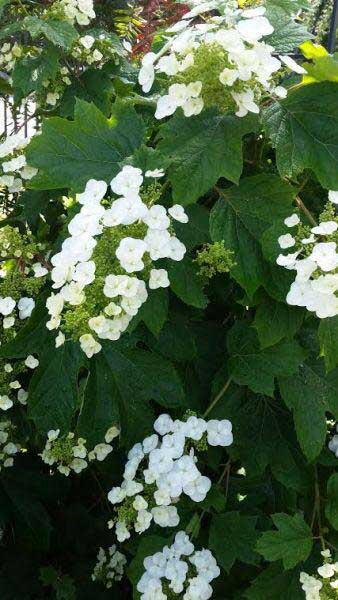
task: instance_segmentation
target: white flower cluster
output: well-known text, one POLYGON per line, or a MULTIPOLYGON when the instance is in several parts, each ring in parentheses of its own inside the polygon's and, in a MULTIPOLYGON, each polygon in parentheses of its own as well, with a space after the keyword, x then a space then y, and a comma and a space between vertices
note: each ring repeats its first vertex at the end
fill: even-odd
POLYGON ((45 89, 47 93, 45 97, 40 94, 37 100, 37 105, 41 105, 45 101, 48 105, 52 106, 56 106, 57 102, 61 98, 64 91, 65 85, 70 86, 72 82, 70 78, 70 71, 67 66, 61 66, 59 71, 56 75, 54 79, 51 80, 47 79, 42 82, 42 84, 45 89))
POLYGON ((27 319, 31 314, 35 306, 35 302, 33 298, 26 297, 22 297, 17 303, 12 297, 9 296, 5 297, 0 297, 0 315, 3 315, 2 325, 4 329, 8 329, 14 326, 15 322, 16 314, 13 309, 17 309, 18 316, 20 320, 27 319))
POLYGON ((321 554, 324 559, 323 563, 317 570, 318 575, 312 576, 304 572, 300 572, 300 581, 302 585, 302 589, 305 593, 306 600, 321 600, 321 598, 332 598, 331 594, 334 593, 334 597, 336 597, 338 586, 338 563, 333 563, 330 550, 322 550, 321 554))
POLYGON ((50 430, 47 435, 47 441, 44 450, 40 455, 43 461, 49 465, 57 465, 57 470, 64 475, 68 476, 72 470, 78 474, 88 466, 87 460, 91 461, 96 459, 101 462, 112 452, 113 448, 109 442, 119 435, 119 431, 114 425, 105 433, 105 443, 99 443, 89 453, 86 447, 86 440, 82 438, 75 439, 74 433, 70 432, 64 436, 60 436, 60 430, 50 430))
POLYGON ((10 73, 13 69, 15 65, 16 59, 22 57, 22 48, 15 42, 12 46, 8 41, 1 46, 0 51, 0 68, 7 73, 10 73))
POLYGON ((116 46, 111 41, 108 35, 104 33, 100 33, 96 38, 88 34, 81 37, 79 39, 74 45, 71 52, 73 58, 80 60, 82 64, 85 63, 88 65, 96 64, 94 65, 101 67, 108 61, 117 59, 116 50, 116 46))
POLYGON ((25 156, 21 153, 30 140, 29 138, 25 138, 23 134, 19 132, 6 138, 4 142, 0 144, 0 160, 15 153, 15 157, 0 163, 0 167, 2 170, 2 175, 0 175, 0 186, 7 186, 9 193, 15 193, 21 191, 24 187, 23 180, 28 180, 35 176, 38 170, 35 168, 27 165, 25 156))
MULTIPOLYGON (((270 35, 275 31, 265 15, 265 8, 261 6, 253 9, 243 10, 239 8, 237 2, 232 3, 224 12, 223 16, 204 18, 204 22, 195 25, 191 23, 197 15, 219 7, 219 3, 207 2, 197 5, 167 32, 169 39, 163 48, 158 53, 150 52, 144 56, 139 74, 139 82, 144 92, 149 92, 154 82, 156 73, 165 74, 169 79, 174 77, 174 81, 168 88, 168 93, 159 97, 155 117, 161 119, 173 114, 180 106, 186 117, 199 114, 205 105, 203 76, 210 81, 210 64, 203 59, 198 71, 194 70, 194 80, 182 82, 182 73, 185 79, 196 63, 196 58, 201 48, 209 49, 210 61, 219 54, 218 49, 223 53, 223 65, 216 75, 224 90, 230 96, 232 107, 237 106, 236 116, 243 117, 249 112, 258 113, 260 109, 257 103, 263 93, 273 94, 279 97, 285 97, 287 93, 286 89, 274 84, 275 73, 280 70, 283 61, 289 69, 306 72, 288 57, 275 58, 274 48, 262 39, 270 35)), ((208 104, 217 103, 216 98, 209 98, 208 104)))
MULTIPOLYGON (((181 495, 185 494, 197 503, 204 500, 211 486, 211 480, 201 474, 196 464, 197 460, 194 447, 200 444, 225 447, 232 444, 233 440, 231 421, 225 420, 205 420, 192 415, 186 421, 172 420, 168 414, 161 414, 154 423, 154 434, 144 439, 142 443, 138 443, 129 451, 124 473, 124 479, 120 487, 113 487, 107 497, 113 505, 124 503, 121 508, 117 508, 117 518, 115 529, 118 541, 122 542, 130 537, 130 529, 133 524, 136 532, 141 533, 149 528, 152 520, 161 527, 176 527, 179 522, 178 512, 175 506, 181 495), (147 461, 145 465, 140 466, 143 461, 147 461)), ((111 521, 108 526, 113 527, 115 522, 111 521)))
POLYGON ((26 368, 25 367, 35 368, 40 363, 33 356, 29 355, 23 364, 19 363, 19 366, 14 363, 14 369, 11 363, 6 363, 2 360, 3 366, 3 373, 1 378, 0 409, 6 411, 10 409, 14 406, 14 402, 17 400, 20 404, 25 406, 27 403, 28 393, 22 386, 16 375, 26 368), (17 397, 13 397, 15 393, 17 397))
MULTIPOLYGON (((316 314, 320 318, 332 317, 338 314, 338 298, 335 294, 338 290, 338 254, 337 250, 338 230, 338 222, 332 218, 327 218, 323 212, 319 225, 312 228, 305 238, 300 227, 300 233, 293 235, 289 233, 279 237, 278 242, 282 250, 293 248, 291 253, 278 255, 277 264, 291 270, 295 270, 297 274, 288 294, 286 300, 288 304, 303 307, 316 314)), ((286 227, 293 229, 300 224, 299 216, 294 214, 285 220, 286 227)), ((338 192, 329 192, 329 198, 330 202, 338 201, 338 192)))
POLYGON ((55 4, 61 8, 66 18, 73 24, 76 22, 79 25, 88 25, 92 19, 94 19, 96 16, 94 9, 94 4, 93 0, 61 0, 55 4))
MULTIPOLYGON (((166 210, 162 205, 156 204, 149 207, 141 200, 140 191, 144 178, 141 169, 126 165, 111 182, 111 190, 119 197, 106 208, 101 202, 107 191, 107 184, 103 181, 89 180, 84 192, 78 196, 78 201, 82 206, 81 211, 69 222, 68 229, 70 237, 63 242, 61 251, 52 257, 51 261, 54 268, 51 273, 54 289, 61 288, 59 293, 51 295, 47 300, 47 308, 51 318, 46 325, 50 329, 57 329, 60 325, 63 308, 69 306, 78 306, 84 303, 86 299, 85 288, 95 281, 96 273, 96 263, 91 257, 104 229, 119 228, 127 233, 119 242, 115 254, 118 274, 108 271, 103 283, 103 294, 107 299, 107 305, 103 307, 101 314, 93 314, 88 321, 89 333, 85 333, 79 337, 81 348, 89 358, 102 349, 96 338, 114 340, 118 340, 148 296, 145 280, 130 274, 144 270, 147 254, 152 262, 165 257, 179 262, 183 258, 187 248, 174 236, 168 232, 172 218, 185 223, 189 220, 181 206, 176 205, 166 210), (128 225, 139 224, 146 230, 142 238, 128 236, 128 225)), ((151 269, 148 282, 150 290, 170 285, 166 269, 151 269)), ((145 178, 158 178, 164 174, 162 170, 145 172, 145 178)), ((61 331, 57 338, 57 345, 64 343, 65 337, 61 331)))
POLYGON ((172 593, 177 594, 184 600, 208 600, 212 595, 211 581, 220 575, 220 570, 212 553, 206 549, 195 551, 194 546, 185 532, 181 531, 176 534, 174 542, 170 547, 165 546, 162 551, 144 559, 145 571, 137 585, 137 589, 141 596, 141 600, 165 600, 172 597, 172 593))
POLYGON ((100 548, 97 557, 97 562, 94 568, 93 574, 91 575, 91 579, 102 583, 107 589, 111 588, 114 581, 121 581, 124 573, 124 569, 127 562, 125 555, 118 551, 115 545, 112 545, 106 554, 103 548, 100 548))
POLYGON ((14 455, 18 453, 20 449, 20 445, 11 440, 11 438, 13 435, 14 428, 11 421, 0 421, 0 472, 3 467, 7 468, 13 466, 14 460, 14 455))

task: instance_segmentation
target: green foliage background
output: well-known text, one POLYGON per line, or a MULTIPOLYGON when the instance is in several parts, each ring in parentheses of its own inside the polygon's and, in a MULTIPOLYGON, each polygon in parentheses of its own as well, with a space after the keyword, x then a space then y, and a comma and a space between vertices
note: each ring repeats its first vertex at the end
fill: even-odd
MULTIPOLYGON (((299 584, 299 570, 312 571, 319 563, 322 544, 330 547, 338 559, 338 460, 326 449, 330 423, 338 419, 338 317, 319 321, 307 312, 284 303, 291 275, 275 263, 283 220, 299 206, 306 206, 315 220, 326 200, 328 189, 338 190, 338 91, 337 62, 312 84, 294 87, 285 100, 271 102, 258 117, 236 118, 210 109, 188 119, 178 112, 163 125, 153 119, 153 102, 143 98, 135 80, 136 66, 123 61, 100 72, 89 69, 67 89, 58 109, 43 118, 41 135, 34 138, 26 151, 29 164, 40 169, 28 191, 18 197, 8 220, 24 229, 28 224, 35 235, 57 248, 63 221, 62 195, 80 192, 89 178, 111 180, 124 162, 167 168, 167 204, 183 203, 190 218, 188 226, 177 225, 177 233, 189 250, 183 262, 168 265, 171 289, 153 291, 121 341, 104 344, 102 352, 88 361, 73 342, 56 350, 45 326, 46 316, 42 301, 14 342, 0 348, 0 357, 15 360, 36 353, 41 364, 30 380, 28 412, 22 425, 27 437, 27 452, 19 456, 14 467, 0 473, 0 526, 4 532, 0 545, 0 600, 79 599, 133 598, 133 588, 142 573, 142 560, 172 538, 172 531, 155 528, 123 545, 131 565, 122 583, 108 591, 89 580, 99 546, 107 547, 113 540, 105 524, 112 515, 106 492, 121 481, 126 453, 131 445, 150 433, 155 416, 164 411, 179 419, 188 408, 210 417, 231 419, 234 430, 234 443, 226 452, 216 447, 203 454, 204 471, 214 482, 205 502, 179 501, 180 529, 192 527, 198 546, 210 547, 223 571, 214 586, 214 600, 299 600, 304 597, 299 584), (121 445, 104 461, 69 479, 57 474, 51 475, 38 456, 49 428, 74 431, 96 444, 115 419, 122 427, 121 445), (235 264, 231 271, 208 280, 199 273, 195 252, 205 244, 220 241, 232 252, 235 264)), ((10 13, 6 13, 0 36, 6 40, 9 31, 25 31, 47 43, 40 77, 54 69, 75 32, 69 27, 39 22, 37 15, 25 16, 13 26, 10 13)), ((305 40, 304 26, 296 27, 289 16, 294 4, 285 0, 268 0, 269 9, 276 22, 275 45, 284 53, 305 40)), ((13 92, 18 100, 30 92, 27 74, 30 66, 22 61, 13 78, 13 92)), ((309 225, 307 211, 301 217, 309 225)))

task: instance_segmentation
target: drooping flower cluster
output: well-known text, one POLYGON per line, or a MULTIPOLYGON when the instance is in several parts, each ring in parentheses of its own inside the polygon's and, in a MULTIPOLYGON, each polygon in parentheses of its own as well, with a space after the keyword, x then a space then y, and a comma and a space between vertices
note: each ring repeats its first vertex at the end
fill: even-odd
POLYGON ((24 187, 23 180, 28 180, 35 176, 37 172, 36 168, 27 165, 23 150, 30 140, 24 137, 23 133, 19 132, 6 138, 5 141, 0 144, 0 167, 2 174, 0 174, 0 186, 8 187, 9 194, 21 191, 24 187))
POLYGON ((64 331, 79 340, 82 349, 89 358, 102 349, 98 339, 118 340, 148 296, 146 280, 150 289, 170 286, 167 270, 153 268, 153 262, 165 258, 181 261, 187 250, 174 234, 171 218, 185 223, 189 220, 181 206, 176 205, 168 209, 154 202, 161 196, 161 189, 148 182, 163 176, 163 170, 148 171, 143 175, 141 169, 126 165, 111 181, 111 190, 118 198, 111 201, 103 200, 107 192, 107 184, 103 181, 89 180, 84 192, 77 197, 81 209, 68 224, 69 237, 63 242, 61 251, 53 256, 51 260, 53 267, 51 274, 54 289, 61 289, 57 294, 52 294, 47 300, 47 307, 50 317, 47 326, 50 330, 62 327, 56 342, 57 346, 65 342, 64 331), (134 274, 140 272, 140 278, 134 274))
POLYGON ((287 93, 286 89, 279 85, 277 73, 281 70, 283 64, 299 73, 306 72, 293 59, 281 56, 280 60, 274 56, 274 48, 263 40, 273 33, 274 29, 266 17, 263 6, 242 11, 237 2, 205 2, 194 6, 191 11, 185 14, 183 19, 166 32, 169 39, 158 53, 150 52, 144 56, 139 74, 139 82, 145 93, 150 92, 157 72, 159 81, 168 92, 158 98, 155 118, 160 119, 173 114, 180 107, 186 117, 199 114, 204 107, 216 106, 223 112, 233 112, 240 117, 244 117, 248 112, 259 113, 259 103, 262 97, 269 95, 285 97, 287 93), (217 16, 204 16, 203 23, 194 24, 195 17, 217 8, 221 14, 217 16))
POLYGON ((99 443, 89 453, 86 447, 86 440, 82 438, 75 439, 75 434, 72 432, 60 436, 60 430, 50 430, 47 435, 47 439, 45 447, 43 451, 40 455, 43 461, 49 465, 57 465, 57 470, 61 473, 67 476, 73 471, 78 474, 88 466, 88 461, 97 460, 101 462, 112 452, 113 448, 109 442, 119 435, 119 431, 114 425, 105 433, 105 442, 99 443))
POLYGON ((0 472, 3 467, 5 468, 13 466, 14 461, 14 457, 20 450, 20 445, 16 442, 15 437, 15 428, 9 419, 5 421, 0 421, 0 472))
POLYGON ((117 550, 116 545, 112 545, 107 552, 102 548, 100 548, 97 557, 97 562, 92 573, 91 578, 94 581, 101 582, 107 589, 111 588, 114 581, 121 581, 124 573, 124 569, 127 562, 126 556, 117 550))
POLYGON ((338 314, 338 298, 336 294, 338 290, 338 254, 337 250, 338 234, 338 221, 335 215, 333 203, 338 202, 338 192, 329 192, 329 202, 320 217, 318 225, 310 229, 302 225, 297 214, 293 214, 285 220, 285 225, 295 233, 288 233, 279 237, 278 242, 282 250, 293 249, 289 254, 280 254, 277 259, 277 264, 291 270, 295 270, 297 274, 288 294, 286 300, 288 304, 303 307, 316 314, 320 318, 332 317, 338 314))
POLYGON ((175 504, 183 493, 197 503, 204 500, 211 486, 211 480, 201 474, 197 466, 196 450, 207 449, 208 445, 226 447, 233 443, 232 426, 229 420, 212 420, 206 421, 193 415, 189 416, 186 421, 172 420, 168 414, 161 414, 154 423, 154 434, 144 439, 142 443, 135 444, 128 454, 128 460, 125 466, 123 482, 120 487, 113 487, 108 496, 109 501, 116 506, 117 516, 116 521, 110 521, 109 526, 115 528, 118 541, 122 542, 130 537, 130 530, 133 526, 136 532, 141 533, 149 528, 152 520, 161 527, 176 527, 180 521, 175 504))
POLYGON ((335 600, 338 596, 338 563, 333 563, 330 550, 322 550, 321 554, 324 559, 323 563, 317 570, 317 574, 313 576, 303 572, 300 573, 300 581, 302 585, 302 589, 305 593, 306 600, 319 600, 323 599, 328 600, 335 600))
POLYGON ((137 585, 137 589, 141 596, 141 600, 165 600, 176 596, 185 600, 208 600, 212 595, 211 581, 220 575, 220 570, 213 555, 208 549, 196 550, 185 531, 181 531, 176 534, 174 542, 171 546, 165 546, 162 551, 144 559, 144 565, 145 571, 137 585))

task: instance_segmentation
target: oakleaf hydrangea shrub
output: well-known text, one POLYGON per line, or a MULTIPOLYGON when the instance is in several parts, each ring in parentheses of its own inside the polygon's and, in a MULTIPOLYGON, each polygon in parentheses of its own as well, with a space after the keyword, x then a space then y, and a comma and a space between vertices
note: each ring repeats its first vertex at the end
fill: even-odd
POLYGON ((0 140, 0 598, 15 600, 103 600, 123 596, 131 600, 330 600, 337 597, 338 563, 338 431, 338 285, 337 58, 306 29, 316 11, 304 0, 213 0, 114 2, 84 0, 0 1, 0 93, 8 100, 6 129, 0 140))

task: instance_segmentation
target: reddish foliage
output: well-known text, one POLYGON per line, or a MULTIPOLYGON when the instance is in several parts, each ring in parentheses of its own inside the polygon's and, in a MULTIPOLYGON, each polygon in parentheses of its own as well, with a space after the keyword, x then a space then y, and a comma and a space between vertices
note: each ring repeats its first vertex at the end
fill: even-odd
POLYGON ((167 27, 179 21, 184 14, 189 11, 189 7, 184 4, 176 3, 175 0, 142 0, 143 9, 141 15, 144 21, 139 34, 133 48, 133 54, 140 54, 149 51, 155 34, 157 30, 167 27))

